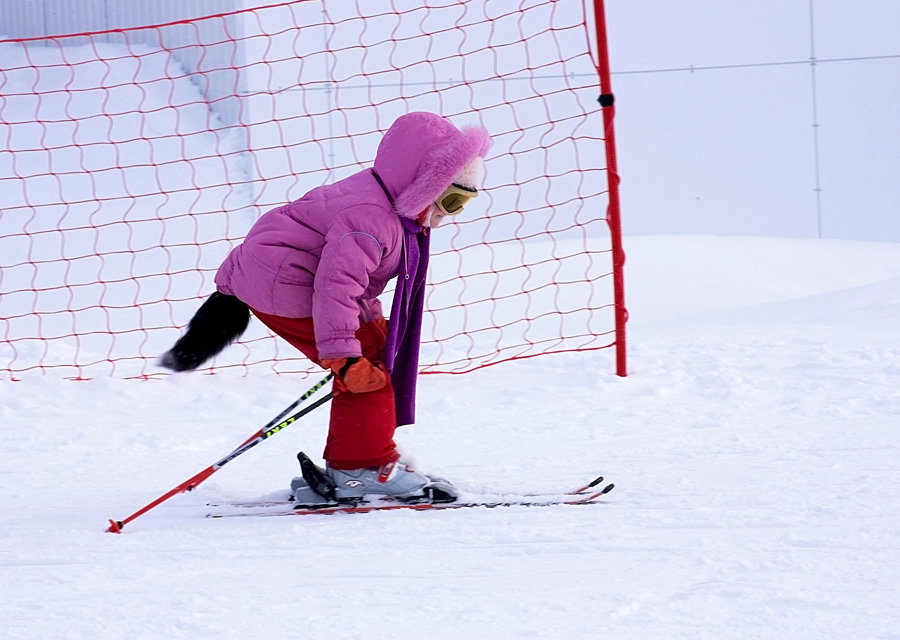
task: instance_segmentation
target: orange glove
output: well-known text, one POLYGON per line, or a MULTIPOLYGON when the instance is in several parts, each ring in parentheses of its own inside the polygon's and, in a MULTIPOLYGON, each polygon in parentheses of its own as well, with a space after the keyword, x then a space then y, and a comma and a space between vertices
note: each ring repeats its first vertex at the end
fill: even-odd
POLYGON ((322 365, 334 372, 339 383, 339 387, 353 393, 365 393, 379 390, 387 384, 387 373, 382 366, 373 364, 364 357, 353 357, 351 358, 338 358, 322 360, 322 365))
POLYGON ((382 333, 386 336, 388 332, 388 319, 382 316, 373 321, 375 324, 382 333))

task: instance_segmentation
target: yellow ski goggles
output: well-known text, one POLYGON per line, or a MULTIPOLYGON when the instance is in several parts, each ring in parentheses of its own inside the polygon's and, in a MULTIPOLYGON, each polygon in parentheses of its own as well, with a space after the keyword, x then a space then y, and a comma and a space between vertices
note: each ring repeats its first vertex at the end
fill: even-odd
POLYGON ((470 199, 477 197, 478 193, 476 189, 472 189, 453 183, 447 188, 437 200, 436 203, 439 208, 444 214, 453 216, 459 214, 470 199))

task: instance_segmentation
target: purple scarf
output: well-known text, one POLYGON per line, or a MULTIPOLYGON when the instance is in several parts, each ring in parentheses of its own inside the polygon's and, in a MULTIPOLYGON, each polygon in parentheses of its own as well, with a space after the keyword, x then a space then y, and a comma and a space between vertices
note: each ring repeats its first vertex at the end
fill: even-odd
POLYGON ((425 288, 430 250, 430 234, 415 221, 401 217, 404 233, 403 245, 400 260, 400 267, 393 299, 385 347, 385 365, 391 373, 391 380, 395 394, 395 403, 398 426, 413 424, 415 420, 415 406, 419 353, 424 306, 425 288))

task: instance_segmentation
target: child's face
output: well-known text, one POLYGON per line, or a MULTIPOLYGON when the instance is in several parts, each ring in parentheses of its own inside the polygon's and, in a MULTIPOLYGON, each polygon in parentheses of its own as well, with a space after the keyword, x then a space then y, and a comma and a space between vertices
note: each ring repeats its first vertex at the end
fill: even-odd
POLYGON ((431 204, 430 206, 423 210, 419 216, 418 221, 423 227, 430 228, 437 228, 442 221, 445 215, 443 211, 435 204, 431 204))
POLYGON ((437 228, 441 223, 445 216, 444 212, 437 206, 433 204, 431 205, 431 209, 428 226, 431 228, 437 228))

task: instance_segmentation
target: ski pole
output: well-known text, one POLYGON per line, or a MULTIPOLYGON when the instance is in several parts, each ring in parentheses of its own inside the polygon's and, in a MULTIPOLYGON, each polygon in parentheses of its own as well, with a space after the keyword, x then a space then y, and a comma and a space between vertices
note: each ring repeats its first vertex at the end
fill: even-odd
POLYGON ((121 533, 123 527, 127 524, 148 511, 177 494, 192 490, 227 463, 244 453, 264 440, 272 436, 315 409, 329 401, 333 397, 330 393, 292 415, 282 420, 287 414, 318 391, 332 378, 334 374, 330 373, 318 382, 267 424, 230 453, 210 466, 183 482, 133 514, 122 520, 110 520, 110 525, 106 531, 113 533, 121 533))

